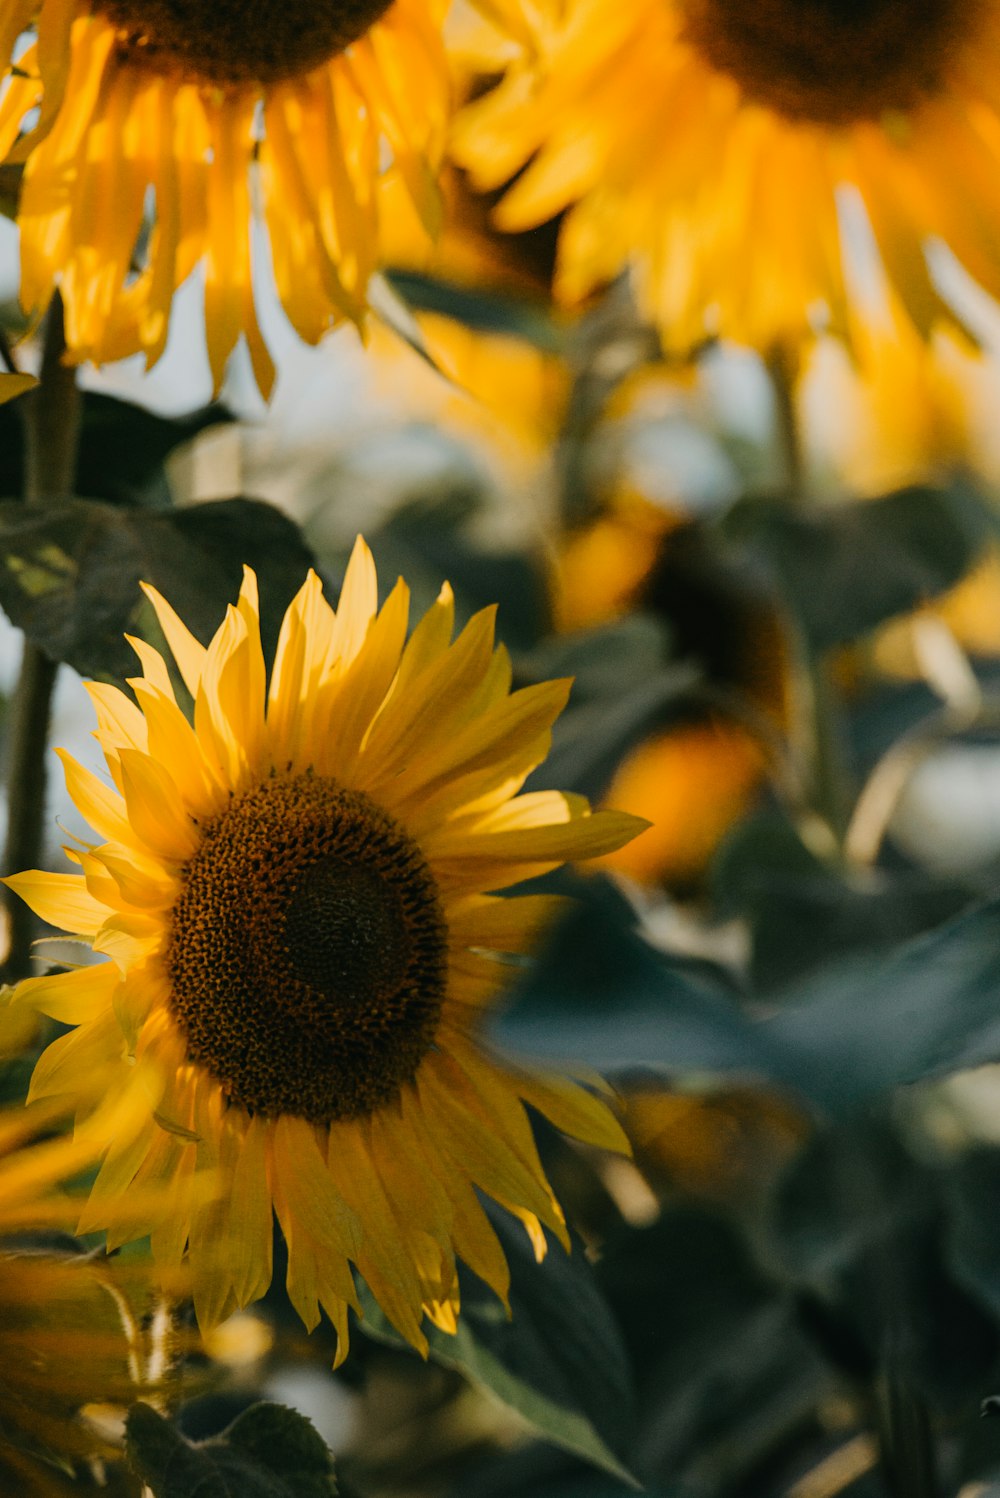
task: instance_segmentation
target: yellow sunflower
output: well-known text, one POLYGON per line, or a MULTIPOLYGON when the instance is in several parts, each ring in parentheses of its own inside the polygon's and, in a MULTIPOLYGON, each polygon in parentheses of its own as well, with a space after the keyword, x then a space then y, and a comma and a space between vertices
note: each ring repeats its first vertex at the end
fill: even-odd
MULTIPOLYGON (((27 1233, 71 1227, 80 1204, 54 1190, 59 1181, 96 1161, 101 1134, 135 1120, 135 1093, 131 1088, 107 1110, 100 1112, 75 1136, 45 1137, 60 1120, 60 1108, 49 1101, 29 1109, 8 1107, 0 1116, 0 1491, 24 1498, 51 1498, 77 1490, 70 1472, 110 1454, 96 1427, 81 1413, 87 1406, 129 1403, 137 1395, 137 1332, 128 1319, 123 1288, 113 1267, 91 1258, 42 1251, 27 1233)), ((97 1079, 92 1072, 88 1085, 94 1098, 97 1079)))
POLYGON ((820 324, 849 337, 850 278, 844 271, 864 233, 840 222, 861 201, 890 281, 921 337, 941 318, 954 317, 933 283, 923 249, 928 235, 943 240, 990 292, 1000 293, 1000 15, 998 0, 633 0, 523 0, 533 40, 496 90, 469 107, 460 123, 455 152, 481 188, 495 188, 530 162, 502 202, 498 219, 507 229, 521 229, 568 210, 561 232, 557 289, 572 302, 631 266, 641 300, 671 348, 683 353, 714 333, 766 349, 797 340, 820 324))
POLYGON ((288 1295, 309 1328, 327 1311, 345 1354, 355 1264, 401 1333, 423 1350, 422 1314, 455 1329, 457 1254, 504 1299, 508 1266, 476 1196, 477 1187, 519 1215, 542 1254, 542 1224, 564 1236, 564 1221, 537 1155, 524 1102, 577 1138, 615 1149, 626 1143, 606 1104, 576 1082, 498 1064, 476 1040, 482 1015, 557 904, 551 895, 495 894, 566 860, 603 855, 646 825, 621 812, 591 812, 582 798, 551 792, 517 793, 543 755, 569 687, 563 680, 511 691, 510 659, 493 645, 493 610, 476 614, 452 643, 453 599, 447 587, 407 640, 408 591, 401 579, 378 611, 373 558, 359 540, 334 614, 312 573, 285 615, 268 687, 253 573, 206 650, 154 589, 146 590, 193 704, 193 727, 179 707, 163 656, 134 640, 143 674, 131 682, 135 700, 109 685, 89 685, 112 786, 63 754, 69 790, 100 839, 77 855, 80 874, 22 873, 7 881, 44 920, 86 939, 105 961, 68 974, 25 980, 16 997, 76 1027, 45 1051, 33 1076, 32 1096, 76 1094, 98 1060, 150 1080, 142 1123, 111 1138, 81 1229, 112 1225, 111 1242, 150 1232, 154 1257, 169 1266, 188 1254, 197 1315, 204 1328, 263 1294, 271 1279, 272 1211, 288 1244, 288 1295), (222 1173, 223 1193, 209 1204, 190 1196, 200 1167, 222 1173), (168 1186, 163 1212, 140 1209, 127 1222, 130 1194, 168 1186))
POLYGON ((260 388, 269 391, 274 370, 257 322, 255 295, 267 259, 286 315, 302 338, 315 343, 334 322, 363 317, 367 283, 378 259, 380 183, 396 178, 431 233, 439 213, 435 182, 449 108, 449 91, 440 32, 446 0, 259 0, 15 0, 0 0, 0 58, 7 62, 8 80, 0 111, 0 155, 25 164, 19 211, 22 246, 22 302, 30 314, 45 307, 57 286, 63 295, 70 357, 101 362, 142 350, 151 365, 165 348, 173 293, 198 268, 203 276, 208 353, 216 385, 240 336, 247 341, 260 388), (19 39, 35 17, 38 37, 22 52, 19 39), (262 217, 267 236, 252 229, 262 217))

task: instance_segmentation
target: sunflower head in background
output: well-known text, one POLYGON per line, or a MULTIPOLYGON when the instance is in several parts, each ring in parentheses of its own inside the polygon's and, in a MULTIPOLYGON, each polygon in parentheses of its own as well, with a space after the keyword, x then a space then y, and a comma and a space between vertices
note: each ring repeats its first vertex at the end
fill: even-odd
POLYGON ((401 580, 379 611, 371 553, 357 544, 335 614, 311 574, 286 613, 268 686, 253 573, 207 649, 196 641, 163 598, 147 590, 194 707, 192 724, 179 708, 164 657, 140 640, 133 699, 111 686, 90 685, 111 786, 64 755, 70 793, 98 835, 74 874, 24 873, 9 881, 43 919, 90 942, 103 963, 20 984, 14 1003, 28 1003, 76 1027, 45 1051, 33 1075, 32 1096, 77 1095, 98 1059, 146 1080, 147 1108, 136 1126, 111 1136, 81 1230, 112 1224, 111 1243, 151 1232, 152 1254, 167 1267, 188 1255, 196 1309, 203 1328, 262 1295, 271 1281, 272 1212, 288 1241, 288 1294, 308 1327, 326 1310, 346 1352, 348 1307, 356 1304, 353 1263, 403 1336, 425 1351, 422 1315, 453 1331, 458 1307, 456 1255, 505 1298, 509 1271, 476 1194, 477 1187, 520 1216, 541 1255, 544 1225, 564 1238, 564 1221, 537 1156, 525 1102, 576 1138, 618 1149, 625 1139, 605 1103, 576 1082, 498 1064, 476 1039, 482 1016, 557 904, 552 896, 495 894, 570 859, 592 858, 622 844, 644 824, 556 792, 517 793, 545 753, 569 683, 554 681, 511 692, 510 659, 493 645, 493 611, 478 613, 452 641, 453 601, 447 588, 407 639, 408 592, 401 580), (132 1192, 164 1189, 162 1211, 128 1210, 132 1192), (224 1183, 212 1202, 192 1196, 205 1166, 224 1183))
MULTIPOLYGON (((57 1498, 80 1490, 74 1475, 93 1468, 115 1454, 87 1409, 122 1410, 142 1392, 151 1344, 132 1308, 137 1278, 114 1263, 73 1249, 65 1230, 73 1230, 81 1200, 59 1190, 59 1183, 96 1162, 104 1132, 135 1123, 137 1094, 131 1087, 109 1104, 98 1101, 108 1079, 98 1067, 83 1082, 95 1109, 90 1123, 73 1136, 57 1132, 65 1120, 65 1107, 52 1102, 0 1110, 0 1491, 24 1498, 57 1498)), ((3 1009, 0 1054, 6 1056, 18 1029, 17 1015, 3 1009)))
POLYGON ((569 532, 557 560, 553 581, 555 617, 562 630, 593 628, 635 609, 651 613, 667 624, 674 658, 697 667, 701 691, 624 754, 605 793, 607 802, 645 818, 651 824, 639 836, 600 859, 600 864, 648 885, 666 885, 683 894, 695 893, 728 831, 758 800, 769 772, 769 737, 784 732, 790 715, 790 662, 786 627, 776 601, 751 568, 717 543, 710 527, 647 500, 625 486, 587 523, 569 532))
POLYGON ((44 309, 57 286, 65 302, 67 342, 72 359, 102 362, 142 350, 151 365, 165 349, 173 294, 197 267, 203 276, 208 355, 217 387, 236 342, 245 338, 261 390, 269 392, 274 370, 254 311, 262 264, 269 260, 281 305, 299 335, 313 344, 337 321, 363 319, 368 281, 379 259, 379 198, 384 182, 396 180, 430 234, 440 218, 435 176, 442 150, 450 99, 441 38, 444 0, 259 0, 253 6, 222 0, 0 0, 0 56, 10 71, 0 114, 0 154, 25 163, 18 218, 22 244, 22 303, 30 315, 44 309), (17 51, 19 37, 34 19, 38 37, 24 52, 17 51), (267 235, 251 232, 259 213, 267 235))
POLYGON ((1000 292, 1000 259, 995 252, 1000 211, 993 188, 1000 160, 1000 8, 995 0, 727 0, 567 0, 531 8, 532 41, 493 92, 468 107, 457 134, 457 156, 486 190, 522 172, 498 209, 503 227, 519 230, 568 210, 561 232, 557 289, 574 303, 631 266, 644 307, 660 327, 667 347, 683 353, 715 334, 768 350, 797 342, 821 325, 850 338, 850 249, 867 230, 841 231, 844 205, 861 200, 893 291, 922 338, 938 320, 954 317, 933 285, 922 247, 929 235, 943 240, 992 294, 1000 292))

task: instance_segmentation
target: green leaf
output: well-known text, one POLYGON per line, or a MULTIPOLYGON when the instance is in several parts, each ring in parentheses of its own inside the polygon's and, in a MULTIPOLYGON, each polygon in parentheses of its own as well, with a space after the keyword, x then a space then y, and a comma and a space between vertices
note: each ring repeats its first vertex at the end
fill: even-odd
POLYGON ((948 1215, 948 1249, 950 1261, 960 1281, 991 1309, 996 1320, 1000 1323, 1000 1221, 995 1206, 1000 1190, 1000 1151, 983 1147, 969 1152, 952 1167, 947 1184, 950 1211, 948 1215))
POLYGON ((759 1241, 766 1244, 765 1262, 777 1267, 797 1289, 806 1321, 830 1358, 848 1376, 861 1380, 870 1378, 890 1347, 904 1375, 939 1403, 959 1409, 973 1400, 996 1361, 997 1333, 986 1296, 954 1270, 942 1232, 942 1192, 948 1193, 948 1173, 913 1157, 893 1128, 888 1110, 873 1109, 835 1127, 817 1131, 786 1172, 759 1227, 759 1241), (898 1336, 902 1307, 920 1308, 907 1318, 905 1337, 898 1336))
POLYGON ((792 1301, 754 1260, 746 1235, 715 1212, 688 1204, 666 1204, 658 1221, 645 1228, 625 1228, 609 1240, 596 1271, 617 1313, 642 1382, 644 1415, 643 1454, 653 1471, 676 1483, 681 1493, 697 1495, 778 1491, 756 1485, 751 1475, 800 1428, 832 1384, 820 1358, 799 1326, 792 1301))
POLYGON ((681 705, 701 675, 696 664, 672 660, 669 632, 663 621, 651 614, 634 614, 601 628, 564 637, 551 638, 518 662, 519 679, 542 681, 563 675, 574 678, 570 704, 554 726, 552 751, 530 780, 529 789, 556 788, 575 791, 594 799, 601 797, 625 753, 681 705))
POLYGON ((830 1116, 850 1113, 895 1087, 1000 1059, 1000 1010, 997 1003, 997 954, 1000 950, 1000 900, 981 905, 920 936, 878 954, 863 950, 815 967, 783 988, 780 1010, 737 1000, 717 968, 657 952, 626 927, 597 882, 551 938, 539 961, 518 986, 497 1026, 500 1041, 519 1051, 561 1060, 584 1060, 604 1071, 652 1069, 669 1076, 697 1073, 766 1081, 790 1089, 830 1116))
POLYGON ((144 1403, 134 1404, 126 1419, 126 1454, 130 1465, 156 1498, 333 1498, 336 1492, 333 1457, 309 1421, 297 1412, 273 1403, 257 1403, 242 1413, 222 1435, 200 1443, 189 1442, 169 1420, 144 1403))
POLYGON ((285 514, 262 502, 239 498, 208 503, 162 514, 126 509, 91 500, 28 507, 13 501, 0 503, 0 604, 31 641, 54 660, 67 662, 84 675, 121 680, 137 671, 134 655, 122 637, 126 631, 147 635, 156 622, 139 588, 140 580, 155 584, 198 637, 206 643, 239 593, 243 562, 256 568, 260 584, 265 654, 273 650, 282 613, 314 560, 296 525, 285 514))
POLYGON ((500 1043, 522 1053, 565 1062, 583 1061, 605 1071, 650 1067, 670 1076, 697 1073, 766 1077, 780 1069, 780 1059, 771 1049, 764 1025, 754 1022, 738 1002, 720 969, 658 952, 631 930, 632 913, 607 881, 591 880, 579 890, 579 898, 550 938, 538 960, 512 994, 496 1028, 500 1043))
MULTIPOLYGON (((485 1204, 511 1268, 510 1321, 493 1293, 466 1269, 460 1272, 462 1308, 455 1336, 426 1327, 432 1360, 460 1372, 523 1416, 541 1437, 626 1481, 633 1481, 626 1465, 634 1413, 631 1373, 619 1331, 579 1242, 570 1255, 552 1241, 542 1264, 537 1264, 521 1225, 489 1203, 485 1204)), ((379 1341, 401 1347, 405 1346, 366 1287, 362 1286, 363 1332, 379 1341)))
POLYGON ((944 884, 916 870, 890 871, 878 868, 847 872, 819 860, 805 846, 788 820, 778 812, 764 812, 740 824, 721 850, 712 871, 716 913, 724 919, 738 917, 748 921, 752 938, 751 972, 756 987, 768 994, 854 952, 884 952, 956 915, 970 903, 970 890, 958 884, 944 884))
MULTIPOLYGON (((179 417, 162 417, 136 404, 87 390, 82 395, 82 413, 74 492, 118 504, 144 504, 166 508, 171 500, 162 475, 162 467, 169 454, 207 428, 233 420, 226 408, 218 403, 179 417)), ((15 496, 24 490, 22 413, 13 406, 0 409, 0 495, 15 496)))
POLYGON ((768 1036, 778 1056, 782 1078, 831 1114, 849 1112, 894 1087, 996 1060, 1000 1055, 1000 1010, 997 1003, 997 954, 1000 950, 1000 901, 991 901, 902 946, 878 960, 859 955, 811 974, 794 994, 786 993, 783 1009, 767 1023, 768 1036))
POLYGON ((468 288, 419 272, 393 269, 387 279, 411 311, 432 313, 445 316, 477 332, 498 334, 519 339, 547 353, 560 354, 566 350, 566 335, 554 320, 543 301, 534 302, 492 289, 486 291, 468 288))
POLYGON ((497 634, 513 651, 532 647, 550 628, 548 591, 544 572, 537 560, 516 551, 485 549, 469 534, 468 525, 479 509, 479 497, 461 476, 455 487, 445 486, 406 502, 369 538, 379 560, 380 572, 388 581, 397 572, 408 580, 418 610, 431 605, 446 577, 455 591, 457 616, 462 621, 481 608, 497 605, 497 634))
POLYGON ((957 481, 947 490, 915 485, 881 498, 805 514, 778 500, 753 498, 736 505, 725 519, 725 533, 742 541, 770 572, 813 646, 821 650, 858 638, 888 618, 911 609, 949 589, 971 568, 997 524, 984 501, 973 490, 957 481))

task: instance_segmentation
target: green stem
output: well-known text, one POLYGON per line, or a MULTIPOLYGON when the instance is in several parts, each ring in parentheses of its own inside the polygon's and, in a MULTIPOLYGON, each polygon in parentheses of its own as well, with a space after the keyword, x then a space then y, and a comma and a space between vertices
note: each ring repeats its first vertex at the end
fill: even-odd
MULTIPOLYGON (((798 779, 805 788, 809 813, 819 820, 821 833, 833 856, 838 853, 849 822, 852 787, 846 765, 835 692, 826 656, 816 652, 800 630, 792 640, 793 660, 794 721, 791 732, 792 750, 798 764, 798 779)), ((802 505, 806 495, 805 459, 796 393, 798 370, 795 352, 776 344, 764 360, 772 383, 777 430, 782 452, 786 501, 794 506, 802 505)))
POLYGON ((770 377, 775 405, 776 428, 781 451, 786 491, 789 498, 796 503, 803 499, 805 488, 805 471, 804 450, 798 413, 796 390, 798 370, 797 359, 784 345, 776 344, 766 357, 765 362, 770 377))
MULTIPOLYGON (((12 702, 7 773, 8 825, 3 867, 8 874, 37 866, 42 852, 47 777, 46 750, 52 699, 58 665, 25 639, 19 679, 12 702)), ((24 470, 24 502, 29 505, 63 501, 73 496, 80 417, 80 397, 74 369, 64 364, 65 339, 62 301, 57 292, 46 317, 39 385, 22 399, 25 435, 24 470)), ((30 971, 30 949, 35 930, 34 916, 20 899, 5 891, 10 938, 2 976, 12 982, 30 971)))
POLYGON ((886 1360, 880 1385, 878 1435, 883 1477, 890 1498, 943 1498, 938 1478, 934 1442, 926 1405, 912 1384, 896 1365, 896 1360, 890 1355, 886 1360))

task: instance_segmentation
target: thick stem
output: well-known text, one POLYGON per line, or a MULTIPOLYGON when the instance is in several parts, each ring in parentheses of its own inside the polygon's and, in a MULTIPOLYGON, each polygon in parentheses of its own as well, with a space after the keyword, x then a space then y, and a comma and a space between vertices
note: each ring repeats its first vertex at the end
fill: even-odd
POLYGON ((795 354, 784 345, 778 344, 772 348, 765 361, 770 378, 775 405, 775 421, 784 472, 783 476, 787 495, 794 503, 802 500, 805 486, 805 472, 804 453, 798 412, 796 388, 798 375, 798 362, 795 354))
MULTIPOLYGON (((25 639, 19 680, 12 703, 7 771, 8 825, 3 867, 8 874, 37 866, 42 850, 47 777, 46 746, 57 665, 25 639)), ((46 316, 40 384, 22 400, 25 433, 24 500, 28 505, 64 500, 73 494, 80 416, 80 399, 75 370, 62 363, 65 346, 63 307, 57 292, 46 316)), ((2 972, 6 981, 13 981, 29 972, 30 945, 34 934, 34 919, 27 906, 10 892, 5 891, 10 938, 2 972)))
MULTIPOLYGON (((806 788, 810 812, 819 819, 818 827, 833 854, 840 847, 849 819, 851 784, 845 760, 835 694, 826 657, 816 651, 800 631, 792 641, 793 667, 793 720, 790 732, 791 745, 799 767, 798 778, 806 788)), ((798 362, 794 351, 783 345, 774 345, 765 360, 772 386, 777 432, 782 454, 785 500, 792 506, 800 506, 806 498, 805 461, 797 398, 798 362)))
POLYGON ((886 1360, 880 1386, 878 1434, 883 1478, 891 1498, 943 1498, 938 1478, 934 1442, 926 1405, 921 1396, 890 1355, 886 1360))

